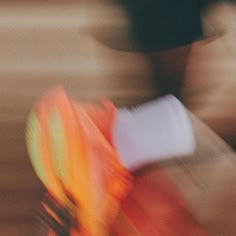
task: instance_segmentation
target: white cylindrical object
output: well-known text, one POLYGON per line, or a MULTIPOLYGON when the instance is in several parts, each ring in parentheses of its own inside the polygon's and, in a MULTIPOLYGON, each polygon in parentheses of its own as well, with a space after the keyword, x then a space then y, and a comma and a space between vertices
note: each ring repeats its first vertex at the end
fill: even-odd
POLYGON ((126 168, 130 169, 137 168, 149 163, 174 157, 189 155, 193 153, 195 148, 195 144, 194 133, 187 112, 181 102, 173 96, 169 95, 162 98, 149 102, 134 109, 130 110, 123 108, 119 110, 115 123, 113 133, 113 140, 119 154, 122 162, 126 168))

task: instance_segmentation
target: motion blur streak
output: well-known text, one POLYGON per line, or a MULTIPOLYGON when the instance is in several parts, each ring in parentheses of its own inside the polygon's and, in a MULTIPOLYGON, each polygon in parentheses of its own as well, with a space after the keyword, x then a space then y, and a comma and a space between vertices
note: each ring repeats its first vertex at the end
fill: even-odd
POLYGON ((24 134, 26 118, 35 101, 49 88, 57 84, 62 84, 70 96, 80 99, 91 99, 98 96, 107 96, 117 105, 134 105, 151 99, 160 95, 162 91, 157 85, 156 80, 161 78, 168 84, 181 85, 179 94, 188 108, 208 125, 203 125, 198 119, 194 119, 194 125, 198 142, 197 152, 192 156, 196 162, 177 161, 163 167, 183 193, 189 204, 191 210, 200 223, 216 235, 225 236, 235 236, 235 205, 236 194, 233 187, 236 183, 235 158, 234 152, 224 141, 236 147, 236 102, 235 98, 236 90, 236 50, 235 46, 236 34, 236 4, 223 4, 211 5, 202 14, 204 39, 189 45, 156 53, 152 60, 146 55, 137 50, 127 13, 112 1, 104 0, 72 0, 38 1, 34 0, 10 1, 2 1, 0 3, 0 194, 0 235, 9 236, 46 236, 35 221, 38 209, 38 203, 42 196, 42 188, 33 171, 26 151, 24 134))

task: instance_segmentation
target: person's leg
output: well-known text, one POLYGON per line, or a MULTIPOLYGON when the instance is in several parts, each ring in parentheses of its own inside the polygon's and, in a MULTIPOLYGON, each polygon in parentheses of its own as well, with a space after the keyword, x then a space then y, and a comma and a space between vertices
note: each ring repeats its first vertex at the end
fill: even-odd
POLYGON ((204 40, 193 44, 193 45, 186 68, 186 72, 182 92, 183 102, 188 109, 189 109, 209 126, 227 142, 236 148, 236 125, 235 127, 236 114, 235 110, 236 104, 235 100, 236 86, 235 53, 234 38, 229 35, 231 34, 226 34, 225 36, 204 40))
POLYGON ((193 127, 195 135, 196 147, 194 154, 186 158, 185 157, 172 160, 168 163, 162 163, 161 166, 165 171, 183 195, 186 201, 190 211, 199 223, 209 230, 213 235, 226 236, 234 236, 236 232, 235 229, 236 219, 235 215, 236 197, 236 193, 233 186, 236 184, 236 154, 219 136, 200 120, 190 113, 190 117, 193 127))

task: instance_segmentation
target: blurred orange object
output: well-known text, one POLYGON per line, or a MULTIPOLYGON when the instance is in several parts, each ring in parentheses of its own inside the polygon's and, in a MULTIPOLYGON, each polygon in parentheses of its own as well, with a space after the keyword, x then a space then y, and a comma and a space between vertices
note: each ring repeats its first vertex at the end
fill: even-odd
MULTIPOLYGON (((133 179, 127 170, 120 164, 118 155, 112 144, 112 130, 114 119, 116 115, 116 109, 113 104, 105 99, 98 104, 84 103, 68 99, 63 89, 59 88, 50 92, 40 100, 33 113, 35 118, 39 119, 38 123, 29 122, 28 131, 28 145, 34 167, 36 171, 50 193, 50 204, 42 202, 46 213, 57 222, 57 227, 62 227, 62 231, 71 236, 141 236, 207 236, 207 234, 193 218, 188 210, 184 200, 176 187, 171 182, 168 177, 160 168, 136 174, 134 188, 131 189, 133 179), (69 219, 74 220, 76 225, 63 226, 63 218, 56 211, 63 211, 63 207, 69 210, 69 219), (37 140, 41 156, 35 154, 31 145, 37 145, 37 140), (39 169, 37 164, 41 165, 39 169)), ((57 236, 53 231, 49 231, 48 236, 57 236)))
MULTIPOLYGON (((69 209, 70 213, 79 223, 79 228, 76 234, 79 235, 100 236, 107 235, 109 226, 113 221, 119 209, 120 202, 127 194, 131 186, 131 176, 125 168, 120 164, 118 155, 112 145, 109 141, 110 129, 116 109, 111 103, 102 101, 100 105, 93 105, 81 103, 72 103, 67 97, 63 89, 58 88, 49 92, 41 99, 32 112, 29 121, 27 129, 27 144, 33 165, 38 175, 56 202, 69 209)), ((46 209, 46 212, 57 221, 56 217, 46 209)))

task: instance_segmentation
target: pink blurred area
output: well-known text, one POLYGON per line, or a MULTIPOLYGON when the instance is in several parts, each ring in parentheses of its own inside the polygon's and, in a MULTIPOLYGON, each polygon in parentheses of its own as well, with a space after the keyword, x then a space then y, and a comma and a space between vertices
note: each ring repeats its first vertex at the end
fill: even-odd
POLYGON ((186 105, 201 119, 215 131, 225 140, 236 148, 236 124, 235 126, 236 117, 236 57, 234 39, 231 35, 226 35, 224 36, 215 38, 210 41, 196 42, 192 47, 185 74, 186 77, 183 89, 183 98, 186 105))

